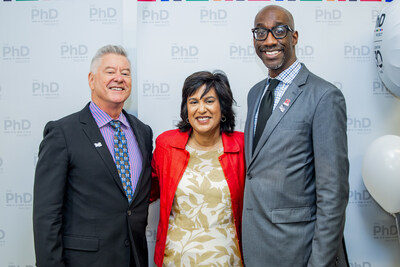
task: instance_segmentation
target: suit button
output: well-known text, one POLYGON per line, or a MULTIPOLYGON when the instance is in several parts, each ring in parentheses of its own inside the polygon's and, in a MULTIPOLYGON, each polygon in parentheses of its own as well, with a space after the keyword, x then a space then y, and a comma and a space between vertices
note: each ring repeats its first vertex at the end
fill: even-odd
POLYGON ((130 244, 130 241, 126 239, 124 242, 124 243, 127 248, 130 244))
POLYGON ((131 216, 132 214, 131 210, 128 210, 127 213, 128 216, 131 216))

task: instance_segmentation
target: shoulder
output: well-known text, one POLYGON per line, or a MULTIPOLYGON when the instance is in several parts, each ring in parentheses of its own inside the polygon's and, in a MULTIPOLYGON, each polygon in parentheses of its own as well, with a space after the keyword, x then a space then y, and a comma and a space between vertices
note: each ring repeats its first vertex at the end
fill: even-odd
POLYGON ((140 128, 151 132, 152 131, 149 125, 146 124, 139 119, 135 116, 126 112, 124 109, 123 112, 124 114, 132 124, 133 122, 135 126, 140 127, 140 128))
POLYGON ((235 131, 231 133, 224 133, 222 134, 224 141, 225 144, 235 145, 236 144, 241 148, 239 149, 243 149, 244 145, 244 134, 243 132, 235 131))
POLYGON ((71 128, 71 124, 75 124, 75 123, 79 122, 79 115, 82 111, 78 112, 76 112, 72 114, 66 116, 59 119, 50 121, 46 124, 45 129, 52 129, 54 128, 67 129, 71 128))
POLYGON ((265 79, 257 83, 250 89, 249 93, 250 94, 248 95, 253 94, 259 91, 259 90, 263 90, 264 89, 266 85, 267 79, 265 79))
POLYGON ((235 131, 227 135, 232 136, 230 137, 236 140, 240 141, 244 139, 244 134, 243 132, 235 131))
POLYGON ((179 143, 186 141, 187 141, 188 137, 188 133, 186 132, 182 132, 178 129, 171 129, 173 130, 169 130, 162 133, 156 138, 156 144, 162 145, 163 144, 169 144, 178 142, 179 143))
POLYGON ((304 81, 305 79, 304 85, 311 90, 315 92, 320 94, 324 94, 330 91, 331 92, 336 92, 340 94, 341 94, 341 92, 336 86, 319 76, 310 71, 303 65, 298 75, 299 77, 298 81, 302 81, 303 77, 305 78, 304 81))
POLYGON ((307 101, 307 105, 312 106, 315 104, 321 103, 325 101, 332 103, 344 102, 344 98, 343 94, 336 86, 324 79, 308 70, 305 65, 302 64, 302 67, 297 75, 293 81, 295 87, 294 88, 298 87, 302 92, 300 99, 307 101))

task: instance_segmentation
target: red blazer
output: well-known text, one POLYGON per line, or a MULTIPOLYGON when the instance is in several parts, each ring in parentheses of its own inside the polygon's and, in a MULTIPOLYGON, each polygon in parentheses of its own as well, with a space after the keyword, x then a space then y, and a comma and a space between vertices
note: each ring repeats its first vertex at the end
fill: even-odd
MULTIPOLYGON (((157 266, 161 266, 163 262, 168 226, 169 218, 175 193, 178 185, 188 164, 190 153, 185 149, 189 136, 189 132, 181 132, 177 129, 163 132, 156 140, 156 147, 153 154, 152 165, 152 179, 151 202, 160 198, 160 213, 154 259, 157 266)), ((233 214, 239 245, 241 245, 241 223, 245 173, 244 144, 244 136, 242 132, 235 132, 231 133, 222 133, 222 139, 224 152, 219 158, 230 191, 233 214)))

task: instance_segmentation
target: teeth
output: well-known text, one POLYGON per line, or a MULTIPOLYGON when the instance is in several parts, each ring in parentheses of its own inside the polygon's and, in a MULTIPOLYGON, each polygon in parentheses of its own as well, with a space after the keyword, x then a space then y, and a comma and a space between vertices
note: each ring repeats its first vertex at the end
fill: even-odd
POLYGON ((270 52, 266 51, 265 53, 268 55, 274 55, 278 54, 278 51, 274 51, 270 52))
POLYGON ((120 88, 110 88, 111 90, 122 91, 124 89, 120 88))
POLYGON ((210 118, 198 118, 199 121, 205 121, 209 119, 210 118))

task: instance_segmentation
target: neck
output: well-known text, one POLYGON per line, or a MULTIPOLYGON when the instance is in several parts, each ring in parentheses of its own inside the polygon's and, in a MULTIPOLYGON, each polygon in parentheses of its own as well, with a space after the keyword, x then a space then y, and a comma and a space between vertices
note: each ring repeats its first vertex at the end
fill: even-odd
POLYGON ((188 144, 192 148, 200 150, 209 151, 215 150, 221 147, 222 147, 222 140, 220 132, 219 131, 214 134, 210 135, 201 135, 195 132, 192 132, 191 136, 189 137, 188 144))
POLYGON ((120 114, 121 114, 123 107, 123 105, 102 105, 95 102, 97 101, 92 100, 98 107, 106 113, 113 119, 115 120, 118 119, 120 114))

